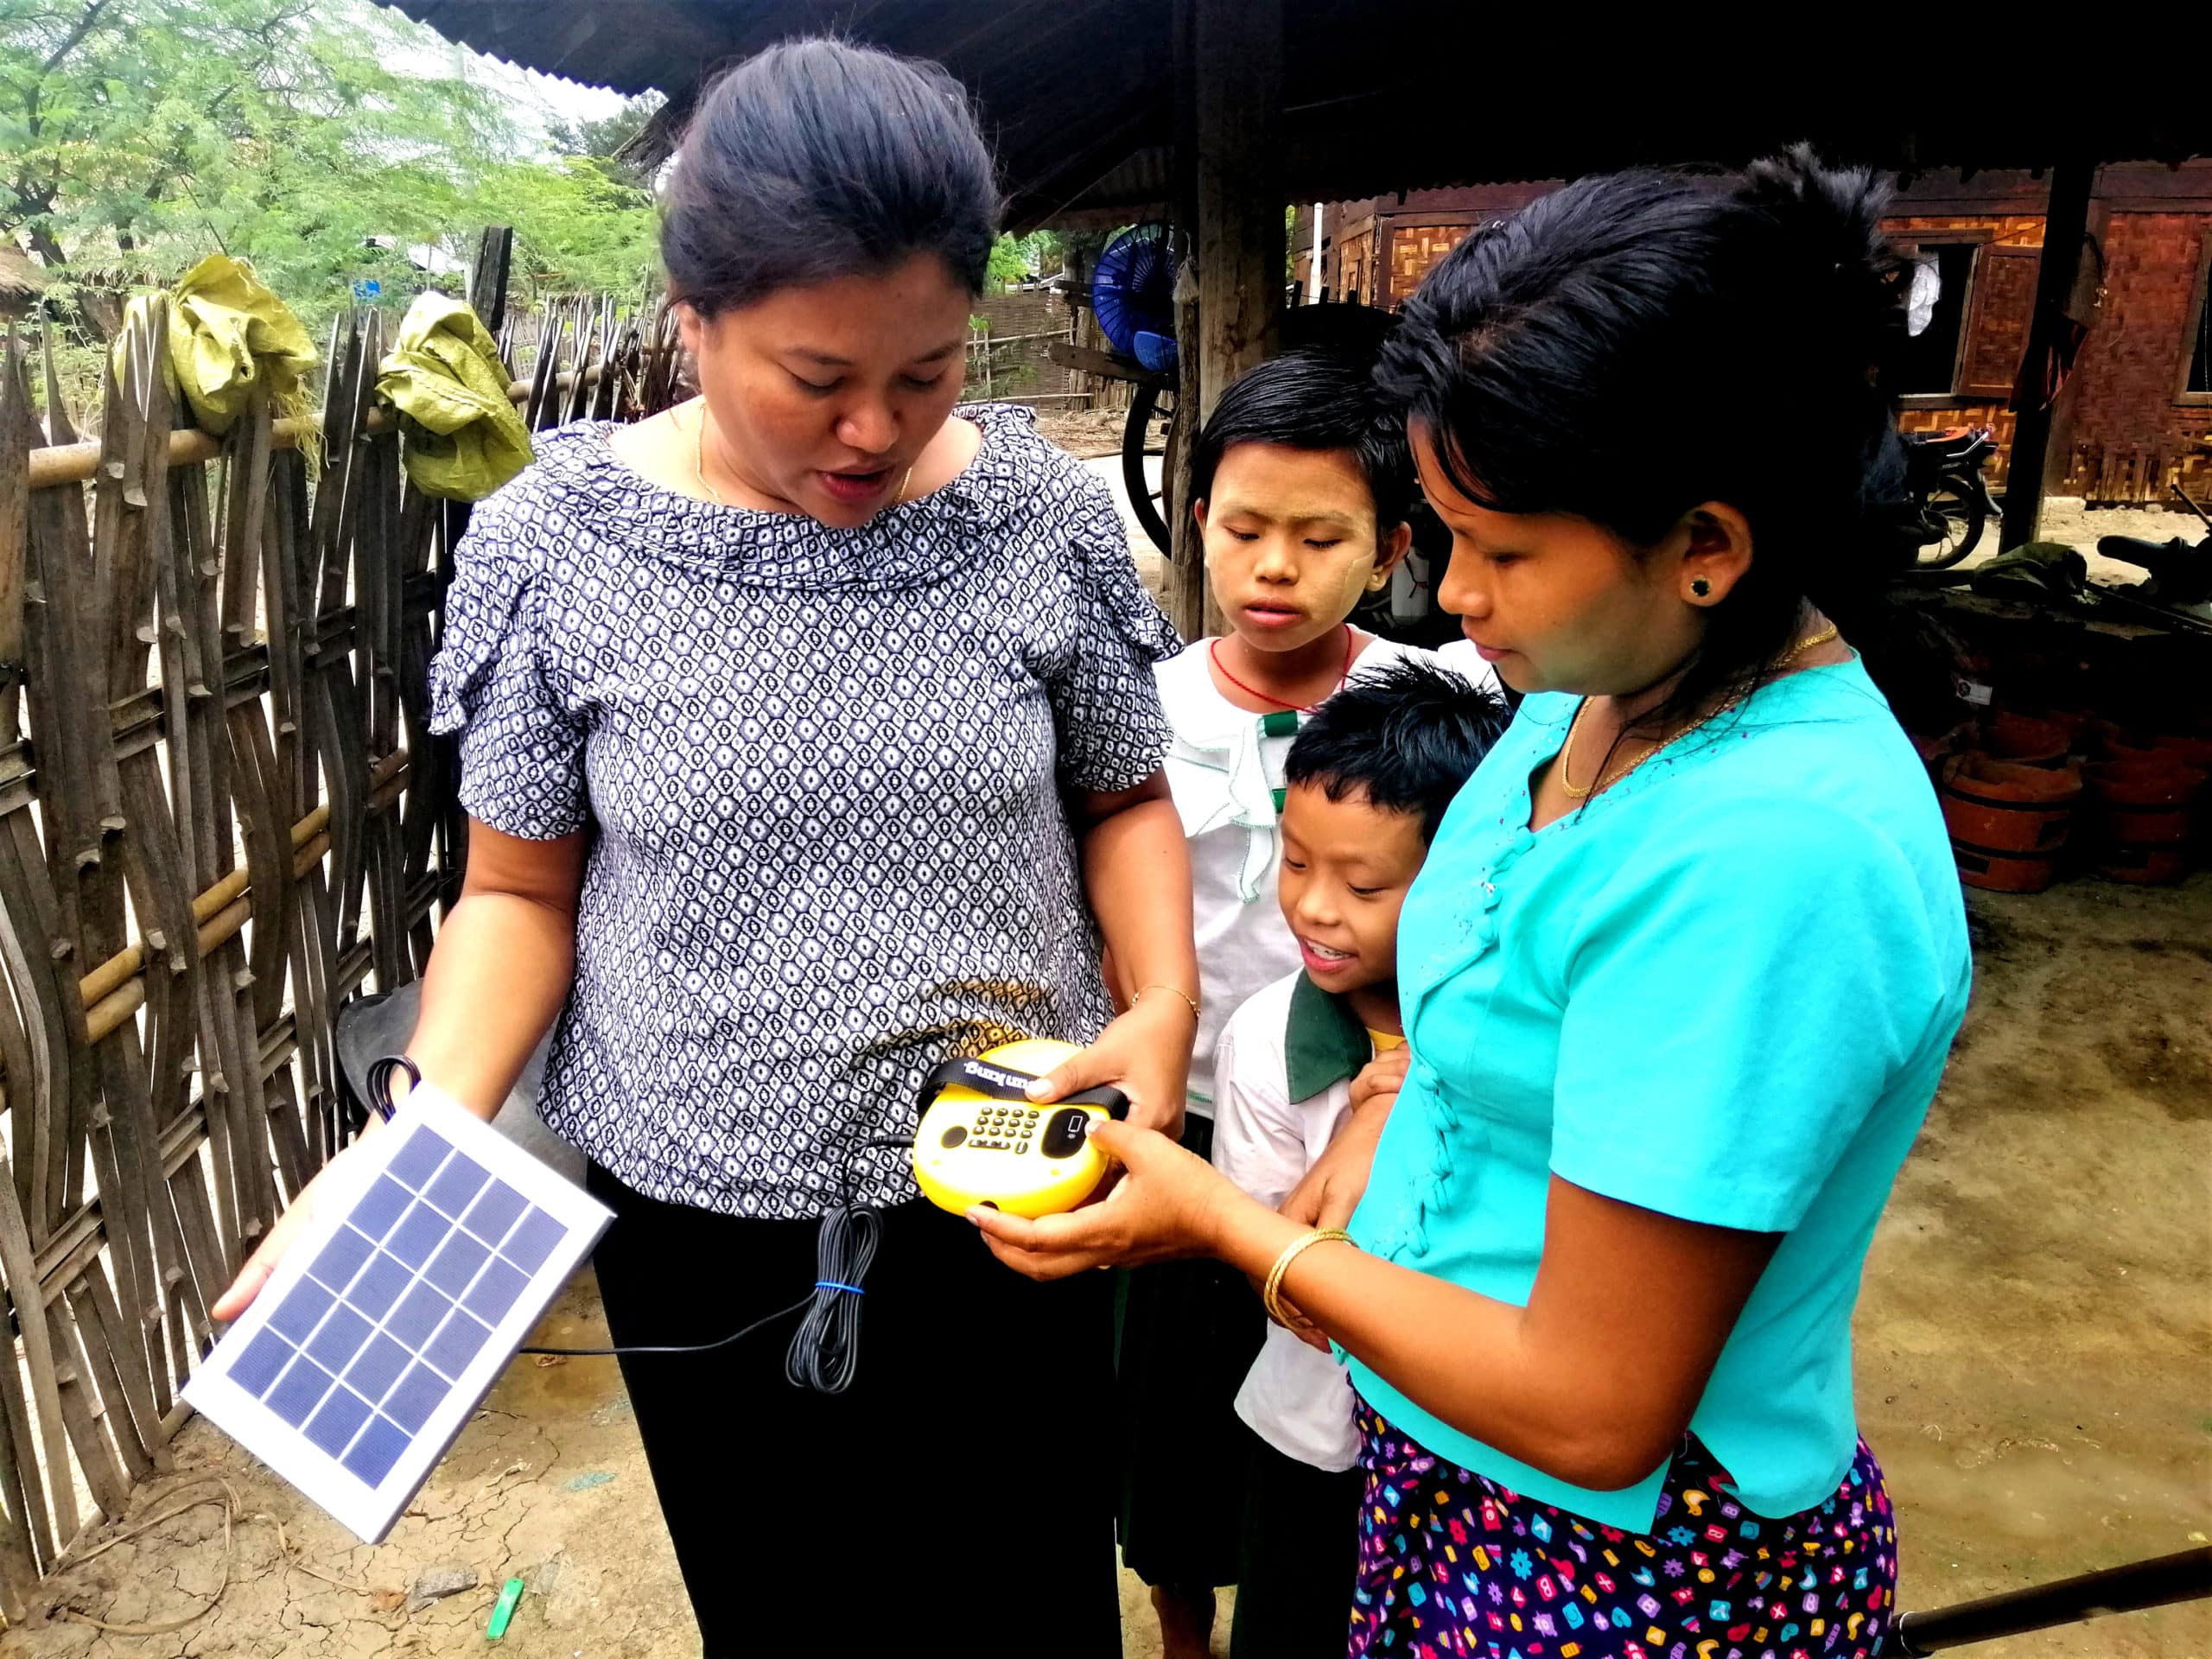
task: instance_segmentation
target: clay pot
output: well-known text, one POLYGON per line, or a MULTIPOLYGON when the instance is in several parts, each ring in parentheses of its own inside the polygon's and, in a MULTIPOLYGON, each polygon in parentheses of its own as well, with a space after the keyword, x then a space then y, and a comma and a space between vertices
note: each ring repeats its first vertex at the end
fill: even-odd
POLYGON ((2081 776, 2072 767, 2045 768, 1970 752, 1948 761, 1942 771, 1941 804, 1962 880, 1972 887, 2029 893, 2047 888, 2056 877, 2058 854, 2067 842, 2082 789, 2081 776))
POLYGON ((2191 842, 2197 810, 2205 793, 2208 772, 2154 753, 2152 759, 2113 760, 2089 767, 2088 776, 2093 798, 2098 872, 2112 879, 2140 885, 2177 880, 2192 865, 2191 842))
POLYGON ((2212 736, 2184 734, 2163 734, 2151 739, 2151 750, 2153 754, 2165 760, 2177 762, 2183 766, 2212 772, 2212 736))
POLYGON ((1991 717, 1982 742, 1986 752, 1996 759, 2030 766, 2056 768, 2065 765, 2074 734, 2062 723, 2003 711, 1991 717))

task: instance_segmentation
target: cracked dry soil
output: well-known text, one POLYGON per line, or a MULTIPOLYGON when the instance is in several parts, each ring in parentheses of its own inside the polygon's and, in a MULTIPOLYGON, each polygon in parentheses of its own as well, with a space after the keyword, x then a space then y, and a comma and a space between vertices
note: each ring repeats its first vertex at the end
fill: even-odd
MULTIPOLYGON (((2210 872, 2177 890, 2137 890, 2085 880, 2030 898, 1971 894, 1980 975, 1974 1006, 1921 1142, 1903 1175, 1871 1255, 1857 1328, 1861 1423, 1886 1467, 1900 1513, 1906 1608, 1925 1608, 2189 1548, 2212 1523, 2212 883, 2210 872)), ((209 1504, 55 1576, 29 1624, 0 1637, 0 1659, 393 1658, 486 1652, 529 1659, 661 1659, 696 1653, 696 1636, 613 1362, 577 1358, 543 1368, 526 1359, 512 1365, 385 1545, 365 1548, 202 1421, 190 1424, 171 1448, 178 1471, 141 1491, 126 1521, 160 1514, 194 1477, 226 1476, 243 1498, 229 1586, 211 1614, 170 1636, 113 1637, 60 1617, 69 1607, 119 1624, 156 1624, 192 1611, 222 1581, 223 1510, 209 1504), (475 1569, 477 1587, 411 1611, 391 1604, 425 1569, 453 1563, 475 1569), (488 1649, 484 1622, 507 1577, 528 1586, 507 1637, 488 1649)), ((2212 1653, 2212 1603, 2196 1603, 1964 1649, 1978 1659, 2202 1659, 2212 1653)), ((594 1284, 586 1273, 553 1306, 539 1339, 585 1345, 601 1331, 594 1284)), ((1124 1574, 1124 1619, 1129 1659, 1157 1659, 1157 1637, 1140 1586, 1124 1574)), ((736 1524, 731 1548, 774 1548, 755 1528, 736 1524)), ((1215 1650, 1227 1652, 1227 1594, 1215 1650)))

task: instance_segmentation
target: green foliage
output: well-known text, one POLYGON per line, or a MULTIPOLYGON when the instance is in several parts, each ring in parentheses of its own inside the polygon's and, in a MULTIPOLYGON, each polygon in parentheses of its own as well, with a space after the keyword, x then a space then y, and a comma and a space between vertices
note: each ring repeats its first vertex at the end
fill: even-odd
POLYGON ((1059 270, 1062 254, 1061 237, 1049 230, 1039 230, 1019 238, 1007 234, 1001 235, 993 247, 987 277, 987 291, 999 291, 1011 283, 1052 275, 1059 270))
POLYGON ((513 112, 461 53, 389 10, 357 0, 0 0, 0 233, 10 234, 60 274, 59 296, 79 300, 95 334, 113 324, 112 289, 172 279, 213 250, 245 257, 317 334, 366 277, 382 283, 384 304, 400 306, 435 280, 416 268, 407 250, 429 247, 465 261, 475 231, 488 221, 517 225, 519 287, 637 289, 651 270, 653 213, 644 181, 599 151, 632 111, 554 135, 582 157, 528 162, 513 112))
POLYGON ((607 117, 594 119, 553 120, 548 124, 548 140, 554 152, 560 156, 590 158, 603 164, 600 170, 639 190, 650 191, 652 180, 650 170, 620 156, 620 152, 639 136, 667 100, 658 92, 651 92, 626 99, 621 108, 607 117))

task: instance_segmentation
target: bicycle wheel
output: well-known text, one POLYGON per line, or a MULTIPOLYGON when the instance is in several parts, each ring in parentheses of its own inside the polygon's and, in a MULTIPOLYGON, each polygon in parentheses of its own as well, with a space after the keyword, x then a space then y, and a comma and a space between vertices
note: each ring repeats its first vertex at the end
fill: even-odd
POLYGON ((1122 443, 1123 480, 1134 512, 1150 540, 1163 555, 1173 553, 1170 524, 1173 514, 1166 461, 1177 415, 1177 397, 1173 389, 1149 383, 1137 385, 1128 408, 1122 443), (1159 462, 1156 479, 1148 461, 1159 462))
POLYGON ((1975 550, 1985 530, 1986 513, 1980 498, 1945 480, 1931 491, 1921 512, 1924 539, 1915 557, 1916 569, 1944 569, 1958 564, 1975 550))

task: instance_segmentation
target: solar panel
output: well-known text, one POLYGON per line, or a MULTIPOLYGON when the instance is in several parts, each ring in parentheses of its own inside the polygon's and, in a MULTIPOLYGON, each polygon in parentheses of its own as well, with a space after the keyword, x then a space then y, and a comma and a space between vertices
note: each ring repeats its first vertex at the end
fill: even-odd
POLYGON ((378 1542, 429 1475, 517 1347, 610 1220, 608 1210, 433 1087, 411 1090, 397 1118, 346 1159, 357 1174, 351 1193, 322 1205, 251 1307, 215 1344, 186 1388, 184 1398, 366 1542, 378 1542))

